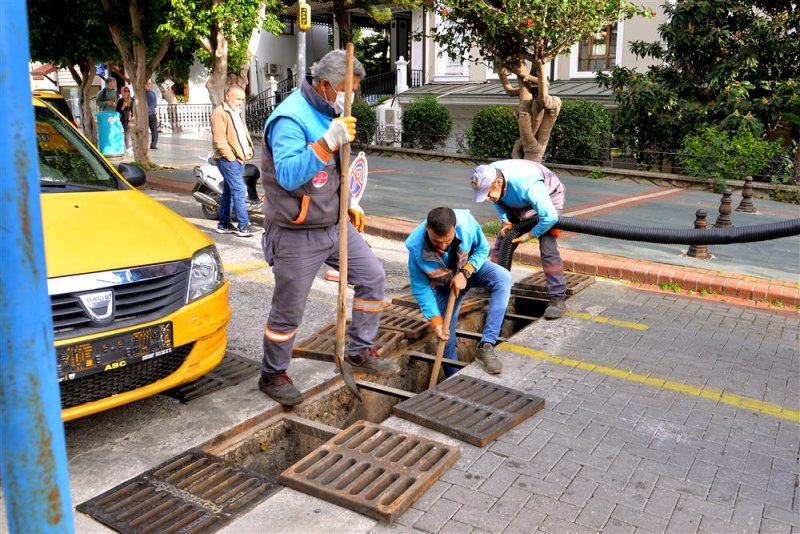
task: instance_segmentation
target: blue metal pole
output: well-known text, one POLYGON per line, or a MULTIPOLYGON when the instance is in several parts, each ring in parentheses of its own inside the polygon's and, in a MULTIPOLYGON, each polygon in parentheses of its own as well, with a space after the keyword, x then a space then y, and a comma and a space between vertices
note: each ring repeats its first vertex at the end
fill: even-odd
POLYGON ((52 320, 48 293, 39 194, 39 170, 29 78, 29 45, 26 2, 19 0, 0 0, 0 149, 0 171, 3 187, 0 203, 0 443, 1 472, 8 525, 10 533, 74 532, 65 443, 56 368, 52 320))

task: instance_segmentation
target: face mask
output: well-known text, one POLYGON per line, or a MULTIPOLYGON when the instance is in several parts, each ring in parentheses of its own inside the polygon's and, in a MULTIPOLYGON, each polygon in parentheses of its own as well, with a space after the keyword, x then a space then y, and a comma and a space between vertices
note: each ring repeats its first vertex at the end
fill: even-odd
MULTIPOLYGON (((337 92, 336 100, 331 104, 337 114, 342 114, 345 109, 345 92, 337 92)), ((355 95, 351 94, 350 104, 352 104, 355 95)))

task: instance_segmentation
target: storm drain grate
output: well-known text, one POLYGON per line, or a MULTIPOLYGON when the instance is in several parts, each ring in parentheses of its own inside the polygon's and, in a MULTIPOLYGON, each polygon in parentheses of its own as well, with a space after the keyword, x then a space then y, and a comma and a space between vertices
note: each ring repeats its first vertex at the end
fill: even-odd
POLYGON ((382 521, 391 522, 399 516, 454 464, 459 456, 459 448, 365 421, 358 421, 281 474, 280 482, 287 486, 382 521))
POLYGON ((389 330, 393 330, 402 333, 405 339, 412 341, 423 337, 428 331, 428 322, 423 318, 419 318, 408 315, 400 314, 396 314, 389 311, 384 311, 381 318, 380 327, 389 330))
POLYGON ((393 413, 398 416, 481 448, 544 407, 544 399, 472 377, 458 375, 448 379, 434 387, 394 406, 393 413))
MULTIPOLYGON (((484 307, 488 305, 488 301, 489 295, 475 290, 471 290, 468 294, 462 301, 460 311, 461 315, 484 307)), ((392 298, 392 304, 406 307, 418 310, 419 307, 412 293, 409 293, 397 296, 392 298)))
POLYGON ((199 450, 192 449, 108 491, 77 506, 77 510, 91 516, 111 528, 122 533, 206 533, 215 532, 277 491, 279 487, 262 475, 231 464, 199 450))
POLYGON ((235 385, 260 373, 260 366, 258 362, 228 352, 218 366, 207 374, 196 380, 164 392, 164 394, 185 403, 202 396, 226 387, 235 385))
MULTIPOLYGON (((512 294, 525 297, 548 299, 545 272, 538 272, 515 283, 512 287, 512 294)), ((567 287, 567 296, 571 296, 585 289, 594 283, 594 277, 589 275, 569 272, 565 272, 564 275, 567 287)))
MULTIPOLYGON (((293 358, 305 358, 322 361, 333 362, 335 357, 335 343, 336 325, 331 323, 320 329, 317 333, 302 341, 293 348, 293 358)), ((392 330, 387 330, 380 328, 378 331, 374 340, 374 349, 382 356, 388 356, 404 339, 403 333, 392 330)))

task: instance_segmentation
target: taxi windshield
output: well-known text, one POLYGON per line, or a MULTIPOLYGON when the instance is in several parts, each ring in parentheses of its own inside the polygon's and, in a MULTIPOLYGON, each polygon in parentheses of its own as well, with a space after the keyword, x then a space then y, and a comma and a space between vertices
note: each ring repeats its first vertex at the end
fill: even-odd
POLYGON ((80 135, 75 132, 66 122, 48 107, 34 106, 36 127, 36 133, 39 161, 40 185, 42 192, 54 192, 104 190, 117 190, 122 183, 80 135))

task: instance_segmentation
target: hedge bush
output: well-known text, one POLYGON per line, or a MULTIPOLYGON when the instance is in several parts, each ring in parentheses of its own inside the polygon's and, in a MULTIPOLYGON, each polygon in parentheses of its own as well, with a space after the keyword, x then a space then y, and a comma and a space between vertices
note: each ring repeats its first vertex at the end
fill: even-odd
POLYGON ((368 145, 374 142, 377 125, 377 117, 373 107, 363 100, 353 101, 351 113, 357 119, 357 129, 355 143, 358 145, 368 145))
POLYGON ((483 108, 476 112, 466 134, 469 154, 482 159, 497 158, 510 158, 514 144, 519 138, 519 131, 514 108, 507 106, 493 106, 483 108))
POLYGON ((784 183, 791 172, 791 162, 788 158, 786 149, 781 141, 772 142, 760 139, 748 128, 742 127, 733 132, 725 131, 716 126, 705 126, 698 129, 696 133, 688 135, 684 138, 680 160, 685 169, 684 172, 696 177, 716 179, 718 190, 724 189, 727 179, 740 180, 747 176, 752 176, 755 181, 784 183))
POLYGON ((402 111, 401 120, 403 134, 402 139, 402 146, 410 148, 418 148, 428 150, 445 145, 452 129, 452 119, 448 110, 437 101, 435 97, 429 95, 416 98, 402 111))
POLYGON ((567 100, 562 103, 561 111, 552 130, 545 157, 547 161, 556 161, 566 163, 584 164, 593 163, 607 159, 606 150, 610 145, 611 139, 611 113, 600 104, 594 102, 578 100, 567 100))

